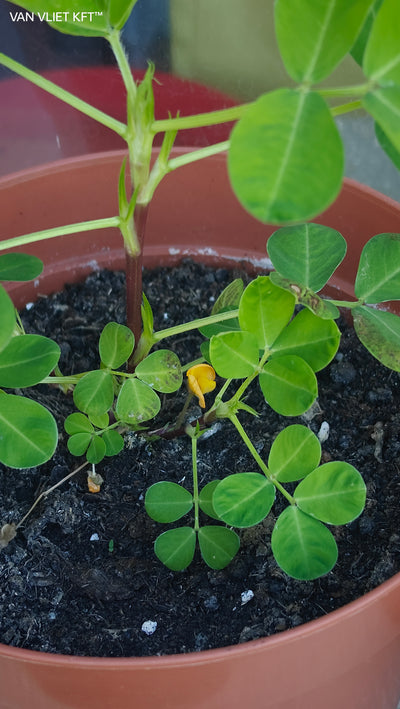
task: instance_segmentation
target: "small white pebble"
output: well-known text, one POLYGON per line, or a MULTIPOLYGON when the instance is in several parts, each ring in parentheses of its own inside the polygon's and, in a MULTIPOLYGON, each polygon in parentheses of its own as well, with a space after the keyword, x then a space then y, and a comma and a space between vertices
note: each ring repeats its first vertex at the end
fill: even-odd
POLYGON ((153 634, 155 631, 157 627, 157 623, 158 622, 149 620, 147 621, 146 621, 142 624, 141 629, 145 634, 149 636, 153 634))
POLYGON ((241 593, 241 604, 242 606, 246 604, 251 600, 252 600, 254 596, 254 592, 250 589, 241 593))
POLYGON ((168 320, 168 317, 169 319, 168 313, 164 312, 163 317, 164 320, 168 320))
POLYGON ((99 541, 99 535, 96 533, 95 533, 91 535, 90 540, 91 541, 99 541))
POLYGON ((33 306, 33 302, 28 302, 30 303, 27 303, 25 307, 27 311, 28 310, 29 311, 33 306))
POLYGON ((322 443, 323 443, 328 439, 329 435, 330 427, 328 422, 324 421, 321 425, 318 433, 317 436, 321 444, 322 443))

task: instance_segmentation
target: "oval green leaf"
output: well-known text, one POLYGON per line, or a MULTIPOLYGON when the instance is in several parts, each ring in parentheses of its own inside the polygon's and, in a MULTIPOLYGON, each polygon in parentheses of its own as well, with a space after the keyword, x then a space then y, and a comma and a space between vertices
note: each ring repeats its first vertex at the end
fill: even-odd
POLYGON ((92 424, 89 420, 85 415, 81 413, 75 412, 67 417, 64 423, 64 427, 66 432, 71 436, 78 433, 94 433, 94 428, 92 424))
POLYGON ((362 100, 363 106, 372 116, 382 129, 387 136, 394 148, 400 152, 400 129, 399 125, 400 105, 400 86, 390 86, 378 89, 365 95, 362 100))
POLYGON ((283 511, 276 522, 271 538, 271 545, 274 556, 279 566, 290 576, 299 580, 313 580, 329 572, 336 563, 338 554, 337 546, 334 537, 324 524, 306 514, 293 505, 283 511))
POLYGON ((400 300, 400 234, 392 233, 382 233, 373 237, 367 242, 362 251, 355 284, 355 293, 357 297, 367 303, 373 304, 393 300, 400 300))
POLYGON ((384 0, 378 12, 372 27, 364 54, 363 69, 367 77, 383 85, 389 85, 395 83, 400 84, 400 50, 399 37, 400 15, 400 5, 398 0, 384 0))
POLYGON ((210 354, 211 364, 219 376, 226 378, 244 378, 254 373, 258 365, 259 359, 259 348, 255 336, 249 332, 240 332, 233 332, 221 333, 212 337, 210 341, 210 354))
POLYGON ((317 396, 318 388, 316 377, 310 366, 300 357, 293 355, 274 356, 264 367, 259 376, 261 389, 267 402, 276 412, 286 416, 299 416, 309 409, 317 396))
POLYGON ((73 393, 73 397, 76 407, 85 413, 96 416, 106 413, 112 406, 114 399, 114 393, 113 378, 111 374, 105 370, 96 370, 86 374, 80 379, 76 385, 73 393))
POLYGON ((351 465, 345 462, 338 461, 324 464, 309 474, 296 488, 294 496, 299 507, 302 511, 323 522, 336 525, 347 524, 359 516, 364 509, 366 497, 366 486, 359 472, 351 465))
POLYGON ((263 520, 269 513, 275 498, 275 487, 265 476, 258 473, 247 472, 234 474, 223 479, 217 486, 213 496, 213 505, 216 513, 226 524, 240 528, 254 526, 263 520))
POLYGON ((164 393, 170 393, 178 390, 182 383, 182 368, 178 356, 173 352, 166 349, 162 349, 150 354, 138 364, 135 371, 138 378, 157 391, 164 393))
POLYGON ((261 97, 251 105, 232 131, 228 162, 229 173, 234 192, 241 203, 252 215, 263 222, 283 224, 309 220, 324 210, 336 197, 340 190, 344 167, 343 148, 340 136, 329 109, 323 98, 316 93, 299 92, 293 89, 279 89, 261 97))
POLYGON ((121 452, 124 446, 124 440, 122 436, 115 430, 110 430, 104 432, 101 437, 105 444, 105 456, 110 457, 117 455, 121 452))
POLYGON ((274 478, 280 482, 290 482, 298 480, 308 475, 318 466, 321 456, 321 445, 316 435, 308 428, 299 424, 294 424, 283 429, 277 436, 272 444, 268 460, 268 467, 274 478))
POLYGON ((213 503, 213 495, 215 491, 216 487, 220 481, 218 480, 213 480, 205 485, 201 490, 199 496, 199 504, 200 508, 205 514, 214 519, 220 520, 219 516, 216 514, 213 503))
POLYGON ((326 0, 319 2, 312 0, 278 0, 275 4, 275 21, 277 38, 281 55, 288 73, 296 82, 320 82, 330 74, 350 50, 362 28, 373 0, 326 0))
POLYGON ((243 330, 250 332, 257 338, 259 348, 263 350, 267 347, 271 347, 273 343, 290 320, 293 314, 295 303, 295 297, 290 293, 274 285, 268 276, 260 276, 251 282, 245 290, 241 299, 239 309, 239 321, 243 330))
POLYGON ((68 449, 72 455, 77 456, 81 456, 85 454, 91 442, 92 438, 91 433, 80 432, 82 433, 76 433, 70 436, 68 440, 67 445, 68 449))
POLYGON ((57 364, 60 356, 60 348, 53 340, 39 335, 22 335, 12 338, 8 344, 0 353, 0 386, 11 388, 23 388, 32 386, 39 383, 48 376, 57 364))
POLYGON ((106 454, 106 445, 101 436, 93 436, 86 453, 86 458, 88 462, 94 465, 102 461, 106 454))
POLYGON ((352 312, 355 331, 360 340, 369 352, 385 366, 396 371, 400 371, 400 317, 392 313, 371 308, 364 306, 356 307, 352 312))
POLYGON ((105 366, 112 369, 116 369, 126 362, 132 353, 134 346, 134 335, 128 327, 114 322, 109 322, 104 328, 100 336, 99 343, 99 351, 101 360, 105 366))
POLYGON ((398 170, 400 171, 400 148, 396 149, 391 141, 384 132, 378 123, 375 122, 375 130, 376 136, 381 147, 386 153, 398 170))
POLYGON ((208 525, 200 528, 198 532, 199 544, 202 557, 206 564, 213 569, 217 570, 225 568, 233 559, 240 547, 240 540, 237 534, 232 530, 222 526, 218 526, 208 525))
POLYGON ((169 530, 158 536, 155 542, 154 549, 156 555, 163 564, 173 571, 181 571, 188 567, 193 559, 196 545, 196 534, 192 528, 184 527, 169 530))
POLYGON ((145 383, 137 379, 132 378, 125 381, 119 393, 116 405, 116 414, 118 419, 132 425, 136 425, 148 420, 156 416, 160 409, 161 403, 157 394, 145 383))
POLYGON ((0 399, 0 427, 1 431, 0 444, 0 461, 5 465, 16 468, 29 468, 42 464, 52 457, 58 442, 58 433, 56 423, 50 412, 39 403, 21 396, 4 394, 0 399))
POLYGON ((326 367, 335 355, 338 349, 341 335, 336 323, 332 320, 321 319, 307 309, 302 309, 283 331, 271 348, 271 354, 279 353, 279 355, 294 354, 302 358, 316 372, 326 367))
POLYGON ((193 508, 193 497, 186 489, 175 483, 166 481, 162 481, 152 485, 147 491, 145 497, 145 508, 149 516, 156 521, 162 523, 170 523, 179 519, 188 513, 193 508))
POLYGON ((0 285, 0 351, 4 348, 11 339, 13 335, 16 324, 15 308, 9 296, 2 285, 0 285))
POLYGON ((338 231, 323 225, 310 223, 306 224, 283 227, 273 233, 267 243, 267 250, 275 269, 283 276, 316 292, 323 288, 345 256, 347 247, 345 239, 338 231))
POLYGON ((8 253, 0 255, 0 281, 7 281, 22 282, 32 280, 36 278, 42 273, 43 267, 43 262, 35 256, 21 253, 8 253))

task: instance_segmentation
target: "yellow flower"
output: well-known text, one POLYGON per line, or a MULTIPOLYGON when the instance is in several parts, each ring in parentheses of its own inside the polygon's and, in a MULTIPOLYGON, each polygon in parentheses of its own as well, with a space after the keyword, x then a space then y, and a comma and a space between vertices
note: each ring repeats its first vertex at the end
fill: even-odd
POLYGON ((196 395, 202 408, 205 408, 205 403, 204 394, 212 391, 216 388, 215 376, 216 376, 214 368, 207 364, 198 364, 190 368, 187 372, 189 390, 196 395))

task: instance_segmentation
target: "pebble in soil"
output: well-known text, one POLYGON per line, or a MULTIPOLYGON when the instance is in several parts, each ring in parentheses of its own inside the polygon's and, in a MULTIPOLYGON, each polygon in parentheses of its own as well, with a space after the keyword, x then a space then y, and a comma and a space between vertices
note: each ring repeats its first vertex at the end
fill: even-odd
MULTIPOLYGON (((124 451, 115 459, 107 459, 97 467, 105 481, 99 494, 88 494, 85 473, 79 474, 43 500, 13 541, 0 554, 0 642, 47 652, 101 656, 125 656, 179 653, 219 647, 273 634, 324 615, 367 592, 400 570, 400 474, 400 384, 398 374, 379 365, 358 342, 352 329, 341 321, 343 335, 340 350, 332 365, 318 375, 320 393, 317 407, 303 422, 317 434, 325 421, 329 426, 329 435, 323 443, 323 460, 346 460, 361 471, 368 488, 366 509, 361 517, 349 525, 333 529, 339 548, 339 562, 327 576, 309 583, 291 580, 277 567, 270 550, 271 530, 283 504, 279 497, 269 517, 258 526, 241 532, 241 549, 232 564, 222 571, 209 570, 198 556, 187 570, 178 574, 167 570, 154 556, 152 542, 165 527, 148 519, 142 502, 148 485, 166 478, 191 488, 190 442, 185 438, 147 442, 135 435, 127 435, 124 451)), ((96 272, 84 282, 50 298, 42 298, 22 316, 27 331, 51 336, 61 345, 61 371, 81 372, 98 364, 97 340, 102 327, 110 320, 124 322, 124 277, 122 273, 96 272)), ((224 269, 215 270, 187 261, 177 268, 145 272, 144 289, 154 309, 156 330, 208 314, 218 294, 237 274, 224 269)), ((53 460, 34 470, 18 471, 0 468, 0 518, 3 523, 19 520, 39 494, 78 466, 66 449, 61 419, 74 409, 71 398, 41 385, 35 393, 59 418, 60 445, 53 460)), ((199 441, 199 485, 233 472, 255 470, 255 465, 226 421, 199 441)), ((255 385, 246 402, 262 413, 258 420, 243 412, 241 419, 260 454, 266 458, 273 438, 285 425, 299 421, 272 413, 255 385)), ((194 332, 168 343, 185 362, 198 356, 200 336, 194 332)), ((166 417, 175 417, 185 398, 185 392, 166 397, 166 417)), ((201 413, 194 405, 193 416, 201 413)))

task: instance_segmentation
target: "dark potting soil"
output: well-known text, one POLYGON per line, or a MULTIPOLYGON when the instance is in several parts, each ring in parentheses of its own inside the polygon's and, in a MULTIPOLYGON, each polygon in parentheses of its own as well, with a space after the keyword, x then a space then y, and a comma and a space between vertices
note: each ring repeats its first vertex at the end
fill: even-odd
MULTIPOLYGON (((178 573, 167 570, 153 554, 153 540, 169 526, 154 523, 145 513, 143 499, 149 485, 165 478, 191 487, 190 441, 186 436, 172 440, 147 440, 135 434, 126 434, 124 451, 115 459, 106 459, 96 468, 105 480, 100 492, 93 495, 87 491, 86 472, 81 472, 43 499, 12 542, 0 552, 0 642, 46 652, 98 656, 139 656, 189 652, 235 644, 282 631, 323 615, 363 595, 400 570, 400 376, 378 364, 358 342, 351 328, 340 322, 343 335, 340 350, 332 365, 318 375, 320 392, 318 406, 306 420, 285 418, 270 411, 255 384, 246 402, 261 412, 259 420, 244 412, 240 419, 261 455, 266 459, 273 439, 288 423, 303 422, 318 434, 323 421, 329 423, 329 435, 323 446, 323 460, 347 460, 361 472, 368 488, 366 509, 361 517, 349 525, 332 529, 339 547, 339 562, 329 574, 315 581, 301 582, 288 578, 275 563, 270 548, 271 530, 284 502, 278 498, 268 518, 259 526, 240 532, 241 548, 233 562, 223 571, 212 571, 202 561, 197 553, 189 569, 178 573)), ((124 275, 119 273, 100 272, 92 274, 87 281, 51 298, 42 298, 21 316, 27 331, 51 336, 61 345, 61 371, 75 373, 98 365, 97 340, 103 325, 110 320, 124 322, 124 275)), ((215 298, 236 273, 208 268, 186 261, 179 267, 145 273, 145 291, 154 309, 156 330, 209 313, 215 298)), ((80 463, 67 452, 61 418, 59 423, 60 445, 53 460, 38 468, 20 471, 0 468, 0 523, 19 521, 39 494, 75 469, 80 463)), ((199 442, 199 485, 234 472, 256 470, 255 465, 229 422, 218 422, 199 442)), ((44 385, 37 388, 35 396, 60 418, 73 410, 72 398, 44 385)), ((197 357, 201 337, 194 332, 167 342, 185 362, 197 357)), ((184 386, 178 394, 165 396, 166 414, 155 425, 174 420, 185 399, 184 386)), ((190 414, 196 418, 201 411, 194 403, 190 414)))

